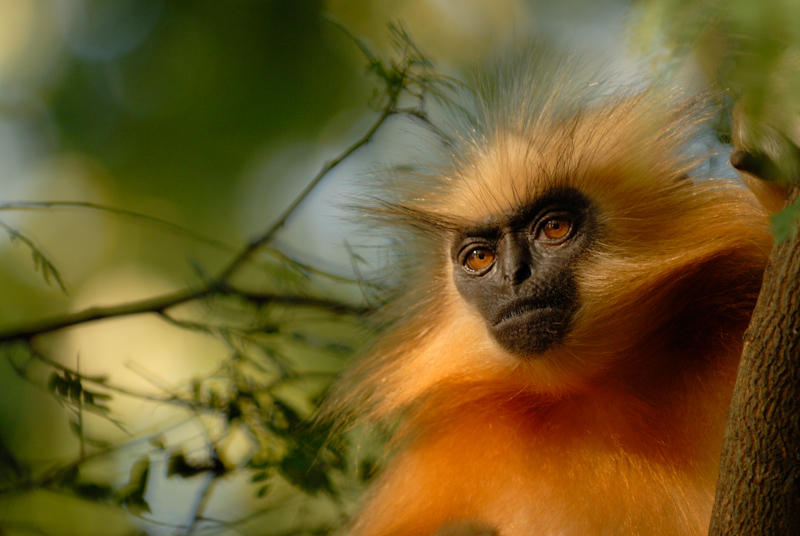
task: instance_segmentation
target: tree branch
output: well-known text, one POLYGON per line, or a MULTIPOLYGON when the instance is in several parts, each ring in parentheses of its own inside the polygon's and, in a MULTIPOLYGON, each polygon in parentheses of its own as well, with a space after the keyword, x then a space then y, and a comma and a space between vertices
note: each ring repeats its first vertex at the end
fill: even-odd
POLYGON ((369 142, 377 130, 393 112, 395 101, 384 109, 379 118, 373 125, 366 134, 335 159, 328 162, 271 226, 260 236, 254 240, 232 260, 230 264, 222 271, 217 280, 218 283, 226 283, 240 267, 244 263, 259 249, 268 243, 283 226, 292 214, 313 190, 330 171, 361 147, 369 142))
MULTIPOLYGON (((765 274, 764 283, 747 332, 727 422, 723 444, 719 479, 709 533, 713 536, 744 534, 756 536, 781 536, 800 533, 800 458, 797 453, 797 446, 800 442, 800 396, 800 283, 796 277, 800 270, 800 236, 787 240, 774 246, 765 274)), ((800 198, 800 188, 795 188, 788 202, 800 198)))
POLYGON ((157 313, 174 306, 212 294, 214 291, 210 285, 197 290, 188 289, 156 297, 124 304, 105 307, 92 307, 79 312, 34 322, 26 326, 0 330, 0 343, 24 339, 29 339, 35 336, 86 323, 118 317, 149 313, 157 313))
MULTIPOLYGON (((371 140, 377 131, 392 114, 402 114, 419 119, 430 125, 422 109, 424 102, 424 92, 429 91, 439 99, 434 86, 440 82, 447 85, 446 81, 428 73, 430 64, 411 43, 406 33, 401 28, 393 28, 398 47, 404 56, 401 62, 391 62, 387 65, 370 51, 364 43, 357 39, 339 23, 330 21, 356 43, 369 61, 369 70, 375 73, 384 84, 382 104, 378 118, 368 131, 336 158, 326 163, 309 183, 269 228, 239 251, 216 277, 196 288, 189 288, 168 294, 130 303, 106 307, 93 307, 80 312, 43 320, 25 326, 0 329, 0 343, 16 340, 28 340, 39 335, 85 323, 119 317, 150 313, 162 313, 169 308, 191 301, 218 294, 239 294, 248 299, 315 307, 323 307, 335 312, 358 314, 365 312, 364 308, 353 307, 325 300, 295 296, 263 295, 250 294, 237 290, 230 285, 230 280, 257 251, 269 243, 318 184, 337 166, 371 140), (399 110, 397 106, 402 92, 406 92, 418 98, 418 107, 408 110, 399 110), (415 93, 408 87, 415 84, 421 88, 421 93, 415 93), (422 69, 422 74, 413 73, 413 69, 422 69)), ((0 205, 0 210, 25 207, 18 204, 0 205)), ((87 208, 110 210, 106 207, 86 204, 87 208)), ((125 210, 116 212, 126 215, 133 215, 125 210)), ((155 219, 156 223, 165 224, 162 220, 155 219)), ((63 205, 68 206, 85 206, 82 204, 63 205)))

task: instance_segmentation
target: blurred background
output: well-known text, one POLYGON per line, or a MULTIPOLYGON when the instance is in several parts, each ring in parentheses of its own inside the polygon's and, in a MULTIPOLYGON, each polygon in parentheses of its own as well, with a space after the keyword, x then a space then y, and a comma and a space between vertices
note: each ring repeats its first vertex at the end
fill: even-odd
MULTIPOLYGON (((752 115, 769 114, 773 74, 798 43, 797 9, 784 3, 652 1, 424 0, 180 0, 0 0, 0 491, 0 535, 229 534, 328 534, 350 514, 379 457, 376 442, 353 435, 325 443, 327 429, 310 425, 319 399, 338 371, 368 343, 373 332, 364 315, 379 304, 384 290, 370 275, 381 267, 383 238, 373 236, 341 208, 370 181, 370 172, 397 164, 424 149, 428 114, 437 110, 435 93, 466 72, 505 39, 534 33, 586 50, 614 70, 677 76, 680 84, 715 91, 722 105, 717 137, 729 142, 729 106, 747 92, 758 94, 752 115), (417 113, 381 115, 396 104, 417 113), (413 75, 398 87, 396 73, 413 75), (310 186, 308 194, 295 209, 292 204, 310 186)), ((784 87, 780 109, 797 110, 795 94, 784 87)))

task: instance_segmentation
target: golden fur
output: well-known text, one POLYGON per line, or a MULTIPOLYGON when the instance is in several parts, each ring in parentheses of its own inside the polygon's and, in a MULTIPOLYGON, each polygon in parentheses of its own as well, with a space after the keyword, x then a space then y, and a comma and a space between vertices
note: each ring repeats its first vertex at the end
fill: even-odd
POLYGON ((389 308, 398 319, 370 356, 349 372, 332 395, 335 410, 380 422, 402 417, 393 455, 349 530, 354 535, 433 535, 448 523, 464 521, 490 527, 502 535, 705 535, 714 494, 721 438, 744 330, 756 298, 771 242, 764 213, 747 190, 727 180, 695 176, 708 155, 697 134, 707 116, 703 103, 661 89, 603 95, 568 69, 540 66, 502 71, 494 83, 487 83, 444 150, 448 161, 427 178, 393 179, 377 212, 411 231, 403 258, 408 266, 406 296, 389 308), (484 222, 560 187, 581 191, 597 208, 599 233, 576 267, 579 307, 571 329, 559 346, 524 359, 507 353, 489 335, 482 319, 462 300, 453 284, 450 244, 455 227, 484 222))

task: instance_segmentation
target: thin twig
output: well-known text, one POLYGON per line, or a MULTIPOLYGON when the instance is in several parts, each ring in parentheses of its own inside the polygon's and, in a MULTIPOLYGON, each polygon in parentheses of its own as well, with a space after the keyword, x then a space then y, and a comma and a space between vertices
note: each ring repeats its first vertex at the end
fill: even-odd
POLYGON ((201 489, 197 496, 190 515, 190 522, 183 536, 190 536, 194 534, 199 524, 203 521, 203 512, 208 501, 213 491, 214 486, 217 481, 217 477, 214 473, 210 473, 205 476, 205 480, 201 489))
POLYGON ((204 297, 210 294, 215 290, 210 287, 206 286, 198 289, 187 289, 157 297, 124 304, 105 307, 92 307, 79 312, 34 322, 26 326, 0 330, 0 343, 16 340, 29 339, 36 336, 69 327, 94 321, 146 313, 156 313, 183 303, 204 297))
POLYGON ((370 312, 370 307, 355 306, 328 299, 287 295, 279 295, 272 293, 263 293, 240 290, 236 292, 236 296, 248 301, 260 304, 276 304, 323 309, 329 312, 339 314, 361 315, 370 312))
POLYGON ((264 304, 273 303, 302 307, 319 308, 338 314, 351 314, 358 315, 368 313, 370 308, 349 305, 333 300, 318 298, 268 293, 249 292, 231 288, 222 288, 212 283, 196 290, 188 289, 171 294, 126 304, 104 307, 92 307, 76 313, 39 321, 20 328, 12 328, 0 331, 0 343, 29 339, 36 336, 81 324, 118 317, 129 316, 148 313, 161 314, 168 309, 187 302, 219 294, 229 294, 238 296, 245 300, 264 304))
MULTIPOLYGON (((35 336, 84 323, 111 318, 148 313, 158 313, 180 304, 230 290, 225 288, 229 280, 256 251, 267 244, 309 194, 330 171, 361 147, 368 143, 379 128, 392 113, 395 100, 383 112, 367 133, 338 157, 326 164, 293 202, 284 211, 278 219, 260 236, 243 249, 214 280, 196 289, 186 289, 169 294, 131 303, 106 307, 93 307, 77 313, 44 320, 22 327, 0 330, 0 343, 13 340, 28 339, 35 336)), ((323 305, 323 300, 311 300, 304 298, 282 297, 288 303, 301 304, 316 301, 318 307, 323 305)), ((278 296, 272 296, 272 301, 278 300, 278 296)), ((341 310, 343 306, 336 305, 341 310)))
POLYGON ((283 227, 290 216, 329 172, 357 150, 369 142, 375 133, 390 115, 395 111, 391 108, 387 107, 366 134, 352 145, 338 157, 328 162, 271 226, 260 236, 254 240, 238 255, 232 261, 221 273, 217 279, 219 283, 225 284, 239 268, 245 262, 259 249, 265 245, 273 238, 277 231, 283 227))
POLYGON ((23 211, 44 210, 56 208, 71 208, 88 209, 144 221, 168 228, 177 233, 191 238, 196 241, 233 253, 236 249, 230 245, 206 236, 182 226, 160 218, 133 211, 90 202, 68 201, 15 201, 0 203, 0 211, 23 211))
POLYGON ((5 223, 0 220, 0 227, 6 231, 12 241, 19 240, 28 247, 32 254, 36 271, 41 268, 43 277, 46 283, 51 285, 50 278, 52 277, 64 294, 68 294, 67 289, 58 270, 54 265, 34 242, 34 241, 14 228, 5 223))
MULTIPOLYGON (((89 382, 97 385, 109 391, 115 392, 119 394, 143 400, 159 403, 167 403, 184 407, 191 410, 196 410, 198 405, 190 401, 181 398, 177 395, 170 394, 168 397, 155 395, 144 392, 133 390, 109 383, 105 377, 99 377, 84 375, 57 361, 49 357, 28 343, 29 350, 36 360, 63 372, 67 372, 84 382, 89 382)), ((23 379, 27 379, 11 360, 10 355, 8 359, 12 367, 23 379)), ((106 419, 118 426, 117 422, 106 417, 106 419)))
MULTIPOLYGON (((230 284, 230 280, 255 253, 269 243, 308 196, 330 171, 370 141, 377 131, 392 114, 401 114, 413 117, 432 127, 422 107, 424 101, 422 93, 418 95, 419 103, 417 108, 410 110, 401 110, 396 106, 403 92, 414 93, 409 89, 408 84, 418 84, 424 92, 431 90, 435 83, 452 84, 448 80, 438 77, 418 76, 410 72, 415 65, 425 69, 431 66, 413 45, 402 28, 392 28, 399 45, 403 45, 404 60, 399 64, 393 62, 388 70, 381 60, 371 52, 366 44, 357 38, 338 21, 328 20, 355 42, 370 63, 370 67, 385 85, 383 92, 384 99, 378 118, 369 130, 339 156, 325 164, 303 190, 268 229, 242 249, 216 277, 195 288, 189 288, 161 296, 126 304, 106 307, 93 307, 77 313, 39 321, 26 326, 0 330, 0 343, 15 340, 29 340, 36 336, 85 323, 104 319, 148 313, 162 313, 169 308, 191 301, 218 294, 234 294, 238 292, 247 298, 247 294, 236 290, 230 284)), ((286 296, 267 296, 268 301, 329 308, 334 312, 338 311, 358 314, 364 310, 323 300, 286 296)), ((53 206, 82 206, 109 211, 133 217, 144 217, 161 224, 169 223, 132 212, 86 203, 53 203, 53 206)), ((0 204, 0 209, 19 208, 23 206, 0 204)), ((186 231, 178 226, 171 226, 178 230, 186 231)))

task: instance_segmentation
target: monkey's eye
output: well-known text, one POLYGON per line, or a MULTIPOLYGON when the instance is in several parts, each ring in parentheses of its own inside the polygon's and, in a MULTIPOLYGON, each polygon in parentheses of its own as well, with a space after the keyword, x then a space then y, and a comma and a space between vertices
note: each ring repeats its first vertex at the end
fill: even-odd
POLYGON ((495 255, 491 249, 484 247, 475 247, 468 253, 463 262, 463 266, 470 272, 482 272, 488 269, 494 263, 495 255))
POLYGON ((562 218, 553 218, 546 221, 540 228, 535 239, 542 241, 549 242, 558 242, 568 237, 572 227, 572 223, 570 220, 562 218))

